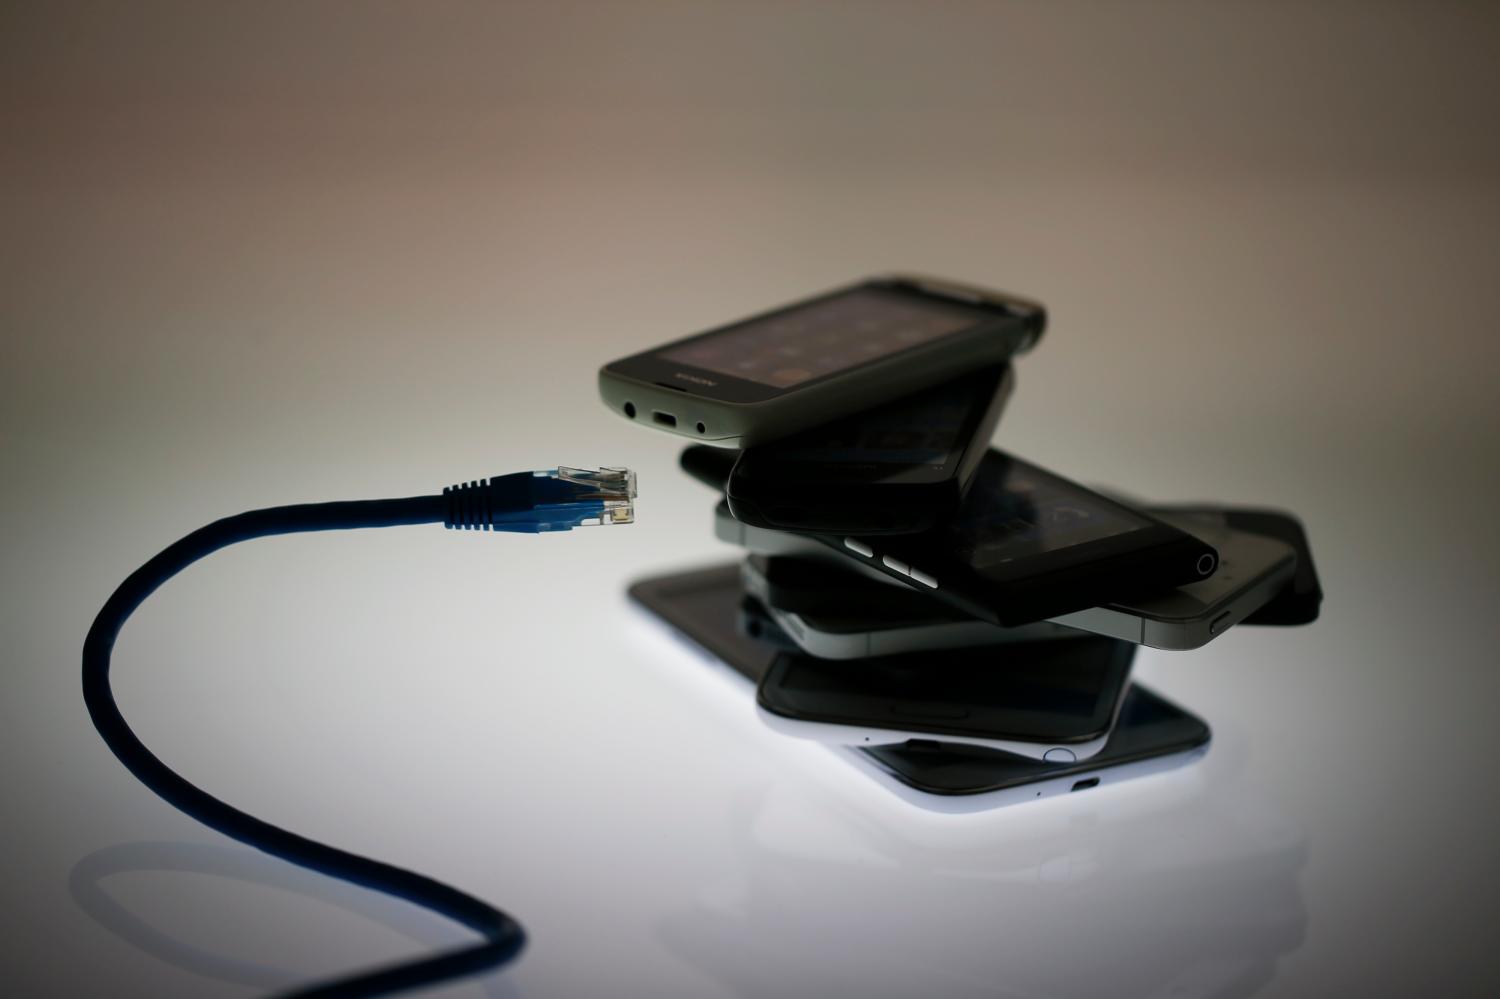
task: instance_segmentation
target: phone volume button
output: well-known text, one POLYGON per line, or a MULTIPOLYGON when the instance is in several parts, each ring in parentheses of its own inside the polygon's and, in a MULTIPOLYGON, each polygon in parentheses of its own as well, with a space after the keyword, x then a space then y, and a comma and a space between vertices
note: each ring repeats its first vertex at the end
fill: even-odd
POLYGON ((906 575, 910 575, 910 566, 903 562, 890 556, 883 556, 882 561, 885 566, 901 574, 906 575))
POLYGON ((851 537, 844 537, 843 542, 844 546, 854 552, 867 558, 874 558, 874 552, 870 546, 855 538, 851 537))
POLYGON ((931 588, 938 588, 938 581, 932 576, 913 567, 909 571, 910 578, 931 588))

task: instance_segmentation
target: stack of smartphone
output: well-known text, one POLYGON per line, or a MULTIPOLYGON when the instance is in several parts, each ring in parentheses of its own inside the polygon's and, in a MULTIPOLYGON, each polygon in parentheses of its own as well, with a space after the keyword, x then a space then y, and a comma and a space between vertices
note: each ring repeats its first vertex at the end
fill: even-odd
POLYGON ((1129 681, 1136 648, 1199 649, 1240 623, 1300 624, 1315 618, 1321 596, 1300 524, 1277 511, 1191 507, 1143 507, 1087 488, 988 445, 1016 379, 1010 358, 1040 337, 1044 314, 1031 302, 945 283, 900 277, 863 283, 610 365, 601 372, 601 392, 624 416, 715 443, 685 450, 683 469, 724 494, 715 512, 715 534, 747 552, 738 566, 692 577, 692 599, 673 598, 679 576, 646 581, 631 591, 649 608, 756 680, 760 716, 786 734, 852 747, 907 786, 946 795, 1026 787, 1026 797, 1087 787, 1149 763, 1202 750, 1208 726, 1129 681), (720 635, 731 616, 741 646, 720 635))

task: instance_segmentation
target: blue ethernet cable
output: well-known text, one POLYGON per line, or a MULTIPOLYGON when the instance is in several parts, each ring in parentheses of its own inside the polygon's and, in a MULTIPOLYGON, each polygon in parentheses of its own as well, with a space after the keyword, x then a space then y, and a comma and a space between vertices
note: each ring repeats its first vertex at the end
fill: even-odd
POLYGON ((197 560, 230 545, 255 538, 294 533, 440 523, 451 529, 538 533, 570 530, 574 527, 632 523, 637 476, 625 468, 559 469, 516 473, 447 487, 438 495, 283 506, 251 511, 218 520, 189 534, 160 552, 125 579, 105 603, 87 633, 82 654, 82 690, 92 721, 109 748, 135 777, 174 807, 230 838, 302 867, 410 901, 471 928, 484 939, 479 944, 322 983, 293 993, 299 997, 344 997, 385 995, 495 968, 516 957, 526 940, 521 925, 496 907, 435 879, 311 840, 240 811, 187 781, 155 756, 133 732, 116 704, 109 677, 112 648, 125 621, 161 585, 197 560))

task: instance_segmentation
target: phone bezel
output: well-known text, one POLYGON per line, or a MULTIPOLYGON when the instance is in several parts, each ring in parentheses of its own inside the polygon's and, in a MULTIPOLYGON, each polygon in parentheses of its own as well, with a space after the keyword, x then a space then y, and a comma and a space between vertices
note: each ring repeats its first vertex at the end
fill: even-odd
POLYGON ((1096 740, 1108 732, 1129 684, 1130 669, 1138 647, 1115 639, 1081 636, 1063 643, 1046 641, 1013 644, 1000 651, 993 646, 908 653, 863 660, 823 660, 795 652, 780 652, 771 662, 757 684, 757 702, 768 712, 795 720, 905 731, 919 718, 923 731, 959 737, 1074 745, 1096 740), (1102 681, 1090 714, 1062 733, 1033 717, 990 706, 983 717, 974 712, 964 717, 984 721, 944 721, 932 702, 869 694, 856 689, 860 674, 882 669, 932 667, 963 663, 970 657, 986 659, 998 674, 1028 669, 1030 677, 1048 672, 1047 659, 1085 654, 1101 658, 1102 681), (797 692, 786 686, 788 674, 797 668, 847 674, 852 686, 836 694, 797 692), (993 661, 1005 657, 1011 662, 993 661))
POLYGON ((954 339, 982 337, 1021 322, 1033 330, 1032 341, 1039 335, 1039 320, 1027 303, 1025 314, 999 297, 945 295, 919 283, 900 279, 872 279, 854 283, 684 337, 609 363, 603 370, 617 376, 725 403, 744 404, 763 403, 832 382, 878 366, 905 363, 913 358, 950 349, 954 339), (777 317, 862 288, 873 288, 959 306, 991 314, 990 318, 936 339, 821 375, 788 387, 778 387, 755 382, 665 358, 664 353, 747 324, 777 317))
POLYGON ((979 795, 1060 780, 1106 774, 1119 768, 1152 760, 1173 758, 1202 748, 1211 741, 1211 729, 1205 721, 1152 691, 1133 682, 1126 694, 1117 721, 1104 747, 1094 757, 1070 763, 1048 764, 977 746, 921 743, 857 748, 857 752, 882 772, 910 788, 928 794, 947 796, 979 795), (1167 720, 1147 725, 1132 725, 1128 717, 1136 705, 1145 705, 1171 713, 1167 720))
MULTIPOLYGON (((940 463, 859 462, 820 462, 784 459, 777 456, 804 434, 742 450, 731 471, 724 490, 733 510, 737 501, 748 500, 758 505, 779 501, 789 491, 845 490, 856 487, 878 488, 882 493, 900 493, 902 487, 918 487, 908 491, 913 495, 926 495, 928 486, 950 482, 968 465, 972 474, 989 442, 976 440, 986 422, 992 429, 1014 387, 1014 367, 1007 363, 967 374, 876 407, 880 409, 906 405, 911 397, 940 392, 968 392, 969 402, 950 447, 940 463)), ((831 421, 836 424, 855 422, 872 410, 831 421)), ((851 502, 864 498, 839 495, 839 499, 851 502)))

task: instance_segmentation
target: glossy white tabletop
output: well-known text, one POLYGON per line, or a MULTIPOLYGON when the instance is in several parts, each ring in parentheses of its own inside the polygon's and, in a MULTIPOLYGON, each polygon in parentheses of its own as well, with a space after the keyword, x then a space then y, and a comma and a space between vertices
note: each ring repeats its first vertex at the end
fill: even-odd
POLYGON ((3 30, 3 256, 3 621, 4 977, 19 995, 254 995, 468 939, 430 914, 263 858, 180 817, 130 778, 91 729, 78 688, 79 647, 93 613, 124 575, 168 542, 217 516, 275 503, 421 493, 461 479, 549 465, 629 464, 641 473, 638 524, 548 537, 482 536, 422 528, 266 540, 218 554, 167 586, 127 625, 115 657, 121 707, 158 755, 225 799, 296 830, 437 876, 504 907, 526 926, 530 944, 511 968, 434 994, 517 996, 1163 996, 1481 994, 1495 987, 1496 625, 1500 156, 1494 11, 1466 8, 905 7, 547 7, 424 19, 408 10, 18 10, 3 30), (1053 326, 1028 358, 995 442, 1065 475, 1160 501, 1216 500, 1293 509, 1308 526, 1327 596, 1321 621, 1299 629, 1236 629, 1197 654, 1142 652, 1136 677, 1209 721, 1212 749, 1193 767, 1061 799, 957 816, 916 808, 830 750, 768 732, 748 693, 628 605, 629 580, 734 556, 711 537, 712 494, 676 471, 676 442, 613 416, 596 401, 594 370, 613 357, 865 274, 906 267, 1013 288, 1047 302, 1053 326))

